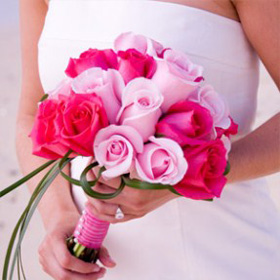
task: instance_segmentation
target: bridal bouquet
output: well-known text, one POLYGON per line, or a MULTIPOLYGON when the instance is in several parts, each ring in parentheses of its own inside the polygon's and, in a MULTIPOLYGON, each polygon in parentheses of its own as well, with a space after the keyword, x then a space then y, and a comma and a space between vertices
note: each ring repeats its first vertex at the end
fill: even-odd
MULTIPOLYGON (((50 184, 59 173, 72 184, 82 187, 87 195, 100 199, 109 199, 118 195, 125 186, 141 189, 167 189, 186 198, 201 200, 212 200, 220 195, 226 183, 226 175, 229 169, 227 158, 230 147, 230 135, 237 134, 237 126, 230 117, 229 109, 223 98, 212 86, 205 83, 202 66, 194 64, 185 53, 171 48, 165 48, 153 39, 131 32, 127 32, 119 35, 114 42, 114 49, 90 49, 84 52, 77 58, 71 58, 65 72, 67 76, 55 89, 47 93, 38 104, 38 109, 33 128, 30 134, 33 144, 33 154, 50 160, 47 163, 1 192, 1 196, 11 191, 50 165, 53 165, 34 192, 14 231, 7 252, 3 275, 3 279, 6 279, 13 246, 17 235, 19 235, 11 268, 12 274, 16 261, 20 261, 20 245, 30 219, 39 201, 50 184), (90 157, 92 160, 82 173, 80 179, 74 179, 61 170, 77 156, 90 157), (95 191, 94 186, 101 179, 106 180, 118 178, 120 184, 114 193, 106 194, 95 191), (88 173, 97 168, 96 180, 88 181, 88 173)), ((96 261, 100 247, 109 227, 109 223, 98 220, 86 208, 72 236, 67 239, 67 245, 72 254, 86 261, 96 261)))

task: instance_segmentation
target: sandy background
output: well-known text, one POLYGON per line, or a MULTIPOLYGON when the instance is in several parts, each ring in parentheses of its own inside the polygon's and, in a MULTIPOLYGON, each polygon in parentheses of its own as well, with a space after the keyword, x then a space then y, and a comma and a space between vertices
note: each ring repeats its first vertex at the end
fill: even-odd
MULTIPOLYGON (((19 40, 17 9, 17 1, 13 0, 9 0, 1 3, 0 14, 0 86, 1 90, 0 97, 0 189, 4 188, 13 182, 20 178, 15 152, 14 138, 15 132, 15 122, 18 100, 20 92, 20 63, 19 40)), ((13 229, 30 196, 24 185, 20 189, 10 194, 0 201, 0 271, 2 276, 3 262, 7 245, 13 229)), ((44 235, 42 224, 38 213, 35 213, 26 235, 23 245, 23 258, 28 280, 35 280, 37 279, 46 280, 52 279, 42 272, 37 257, 37 249, 44 235)), ((255 127, 261 124, 277 111, 280 107, 280 94, 263 67, 261 69, 261 80, 259 92, 259 107, 255 127)), ((276 174, 268 177, 272 196, 280 211, 280 175, 276 174)))

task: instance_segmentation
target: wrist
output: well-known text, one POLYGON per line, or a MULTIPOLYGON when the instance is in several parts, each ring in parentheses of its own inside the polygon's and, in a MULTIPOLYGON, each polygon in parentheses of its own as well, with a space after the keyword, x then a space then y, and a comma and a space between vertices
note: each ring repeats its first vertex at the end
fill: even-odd
POLYGON ((73 219, 73 223, 74 225, 81 215, 76 207, 62 207, 64 206, 58 204, 54 204, 52 207, 48 207, 44 208, 43 206, 39 207, 39 211, 42 218, 43 223, 45 230, 49 230, 49 229, 54 227, 58 224, 64 223, 67 221, 72 221, 73 219))

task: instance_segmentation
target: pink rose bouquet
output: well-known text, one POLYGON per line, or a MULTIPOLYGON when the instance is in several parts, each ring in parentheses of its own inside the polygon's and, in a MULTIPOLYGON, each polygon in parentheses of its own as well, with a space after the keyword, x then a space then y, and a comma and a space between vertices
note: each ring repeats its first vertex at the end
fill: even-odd
MULTIPOLYGON (((114 49, 90 49, 84 52, 77 58, 70 58, 65 72, 67 76, 55 89, 47 93, 40 102, 30 137, 33 144, 33 154, 51 160, 30 174, 1 192, 1 196, 11 191, 50 165, 54 165, 37 187, 14 232, 9 248, 4 268, 4 280, 7 274, 11 252, 15 239, 15 235, 19 233, 19 240, 16 247, 16 255, 13 260, 12 271, 15 262, 19 257, 20 245, 26 228, 34 210, 45 191, 59 173, 71 183, 82 187, 87 195, 100 199, 109 199, 118 195, 126 185, 134 188, 157 189, 168 189, 179 196, 199 200, 212 200, 216 197, 220 197, 227 180, 225 176, 229 168, 227 160, 230 149, 230 136, 237 133, 237 127, 230 115, 229 109, 223 97, 210 85, 206 84, 203 75, 203 67, 192 62, 185 53, 165 47, 160 43, 143 35, 127 32, 119 35, 114 42, 114 49), (74 179, 62 171, 63 167, 71 162, 77 156, 89 156, 93 159, 81 174, 80 180, 74 179), (118 178, 120 185, 113 194, 98 193, 93 187, 101 177, 104 181, 118 178), (87 181, 87 173, 95 167, 99 169, 96 180, 87 181), (19 231, 20 224, 23 230, 19 231)), ((95 262, 98 257, 98 252, 109 228, 109 223, 96 219, 86 208, 72 236, 67 239, 67 245, 72 254, 86 261, 95 262)))

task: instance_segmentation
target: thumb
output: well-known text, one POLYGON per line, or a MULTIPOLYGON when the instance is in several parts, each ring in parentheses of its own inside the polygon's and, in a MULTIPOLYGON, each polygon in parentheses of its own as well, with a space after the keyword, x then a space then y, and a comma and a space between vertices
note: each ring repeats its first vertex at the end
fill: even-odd
POLYGON ((101 247, 99 254, 99 259, 102 264, 107 267, 112 267, 116 266, 116 262, 111 258, 108 251, 105 247, 101 247))

